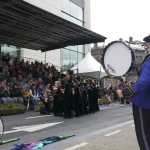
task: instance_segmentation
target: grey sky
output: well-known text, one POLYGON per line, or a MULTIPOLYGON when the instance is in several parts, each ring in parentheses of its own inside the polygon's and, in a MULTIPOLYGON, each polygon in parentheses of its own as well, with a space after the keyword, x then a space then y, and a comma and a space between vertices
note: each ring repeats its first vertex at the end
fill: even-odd
POLYGON ((150 0, 91 0, 91 30, 92 30, 102 35, 107 37, 106 43, 108 43, 112 41, 117 40, 121 37, 125 40, 128 40, 130 36, 132 36, 134 40, 139 40, 143 41, 143 38, 148 35, 149 35, 150 31, 150 21, 149 17, 150 9, 150 0))

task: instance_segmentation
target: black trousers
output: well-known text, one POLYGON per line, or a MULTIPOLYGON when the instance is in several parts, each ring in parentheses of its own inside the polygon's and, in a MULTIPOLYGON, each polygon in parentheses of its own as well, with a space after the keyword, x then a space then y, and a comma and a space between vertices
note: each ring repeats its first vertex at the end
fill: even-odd
POLYGON ((83 103, 83 113, 86 114, 88 113, 87 108, 87 95, 86 91, 82 91, 82 95, 83 103))
POLYGON ((81 115, 82 115, 82 109, 80 99, 80 95, 75 95, 74 98, 74 105, 76 116, 81 115))
POLYGON ((133 104, 133 113, 135 125, 136 134, 140 149, 143 150, 150 150, 150 110, 148 109, 141 108, 133 104))
POLYGON ((121 104, 124 104, 124 98, 121 98, 121 104))
POLYGON ((94 113, 95 112, 94 105, 94 99, 93 98, 91 89, 88 89, 88 93, 89 105, 89 113, 94 113))

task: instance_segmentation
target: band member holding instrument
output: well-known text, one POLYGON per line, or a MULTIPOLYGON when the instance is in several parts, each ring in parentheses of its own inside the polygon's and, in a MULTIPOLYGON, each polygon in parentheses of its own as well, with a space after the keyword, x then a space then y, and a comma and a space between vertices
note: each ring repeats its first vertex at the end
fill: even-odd
POLYGON ((93 89, 92 85, 93 87, 92 82, 92 81, 93 80, 89 79, 88 79, 87 83, 88 81, 87 85, 87 89, 89 104, 89 113, 92 114, 90 113, 95 113, 94 104, 93 94, 92 89, 93 91, 92 87, 93 89))
POLYGON ((73 71, 72 70, 68 70, 66 71, 66 75, 67 83, 65 84, 64 97, 64 118, 68 119, 69 118, 73 118, 73 115, 71 111, 71 107, 72 95, 73 94, 72 91, 73 86, 72 83, 72 79, 73 71))
MULTIPOLYGON (((150 55, 147 55, 142 64, 140 71, 140 75, 136 83, 131 86, 126 87, 124 90, 117 90, 117 93, 120 98, 124 98, 123 97, 126 99, 130 98, 130 99, 133 104, 133 112, 135 127, 137 137, 140 149, 143 150, 150 150, 150 55)), ((143 40, 148 43, 149 47, 149 52, 150 50, 150 36, 148 36, 143 39, 143 40)))
POLYGON ((54 93, 53 104, 53 110, 54 116, 62 116, 62 110, 63 112, 62 107, 63 103, 62 100, 63 94, 61 89, 61 85, 62 86, 60 81, 55 81, 55 87, 53 89, 54 93))
POLYGON ((88 114, 87 105, 87 85, 85 80, 84 82, 82 82, 81 90, 82 92, 83 108, 83 112, 85 116, 86 115, 88 114))
POLYGON ((81 106, 80 95, 80 91, 78 90, 80 90, 79 86, 79 82, 76 78, 74 81, 74 86, 73 84, 74 90, 74 105, 75 113, 75 117, 83 116, 82 107, 81 106))

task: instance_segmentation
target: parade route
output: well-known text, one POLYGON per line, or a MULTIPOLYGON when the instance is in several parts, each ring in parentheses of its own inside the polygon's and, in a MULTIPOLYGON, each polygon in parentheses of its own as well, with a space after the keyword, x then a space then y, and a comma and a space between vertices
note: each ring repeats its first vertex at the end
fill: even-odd
POLYGON ((128 145, 128 140, 131 141, 134 136, 133 118, 132 113, 132 107, 124 106, 126 107, 120 107, 117 103, 108 107, 101 108, 101 111, 93 114, 87 115, 80 117, 76 117, 72 119, 64 119, 61 117, 55 117, 52 115, 46 116, 48 115, 40 115, 38 112, 30 111, 22 115, 6 116, 2 117, 4 123, 4 127, 5 133, 1 140, 5 140, 13 138, 20 138, 20 140, 16 142, 6 144, 0 146, 4 150, 9 150, 13 145, 17 143, 28 142, 33 142, 45 138, 52 136, 57 136, 65 134, 75 134, 75 137, 70 138, 62 141, 44 146, 42 150, 52 149, 52 150, 65 148, 64 150, 68 148, 75 149, 83 149, 87 147, 97 148, 96 144, 104 145, 108 138, 107 146, 113 144, 115 137, 119 144, 118 138, 116 136, 122 138, 121 134, 126 133, 126 135, 130 135, 130 133, 125 132, 127 127, 129 127, 129 132, 131 129, 131 140, 129 136, 123 143, 128 145), (118 130, 122 130, 119 133, 118 130), (109 135, 111 136, 104 136, 109 135))
MULTIPOLYGON (((54 150, 121 150, 140 150, 138 145, 135 133, 134 125, 132 123, 127 125, 126 125, 119 128, 108 131, 95 136, 93 136, 89 138, 75 142, 71 144, 67 144, 67 141, 70 141, 68 140, 66 140, 66 145, 61 147, 62 148, 57 148, 54 150)), ((46 148, 42 150, 46 150, 46 148)))

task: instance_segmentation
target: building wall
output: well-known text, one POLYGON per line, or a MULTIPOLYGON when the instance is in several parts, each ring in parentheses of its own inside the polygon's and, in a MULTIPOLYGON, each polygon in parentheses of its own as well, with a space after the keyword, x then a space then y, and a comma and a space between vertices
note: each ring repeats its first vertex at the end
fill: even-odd
MULTIPOLYGON (((31 50, 23 48, 21 48, 21 52, 20 55, 22 59, 28 60, 32 62, 34 62, 36 60, 40 61, 44 63, 45 63, 45 52, 42 53, 39 49, 39 51, 31 50)), ((46 63, 50 63, 56 65, 56 66, 60 66, 60 50, 54 50, 52 51, 47 51, 46 54, 46 63)))
MULTIPOLYGON (((85 2, 84 18, 85 23, 84 26, 86 28, 90 30, 91 30, 91 10, 90 5, 91 7, 90 3, 90 0, 84 0, 85 2)), ((91 44, 87 44, 86 46, 85 44, 85 53, 86 55, 89 51, 91 54, 91 44)))
MULTIPOLYGON (((91 22, 90 13, 90 0, 81 0, 85 2, 84 14, 82 15, 84 16, 83 21, 86 22, 83 24, 82 22, 78 21, 83 19, 79 18, 79 20, 78 20, 76 20, 75 11, 72 10, 76 7, 72 5, 71 6, 70 12, 65 11, 65 13, 62 13, 63 9, 67 7, 69 1, 70 2, 72 1, 68 0, 23 0, 38 7, 43 9, 47 11, 63 18, 84 27, 88 29, 92 29, 91 28, 90 20, 91 22), (68 17, 67 14, 68 14, 74 17, 68 17)), ((52 64, 59 66, 59 67, 67 63, 68 63, 67 59, 70 61, 69 63, 75 65, 81 61, 84 57, 84 53, 85 55, 88 51, 91 52, 91 45, 89 44, 90 45, 80 46, 70 46, 66 48, 69 50, 63 49, 55 50, 48 52, 46 52, 46 62, 50 62, 52 64), (79 53, 77 58, 77 49, 79 53)), ((41 53, 41 51, 36 51, 23 48, 21 48, 20 56, 25 59, 30 58, 32 58, 31 61, 34 60, 39 60, 43 62, 45 62, 45 53, 41 53)))
MULTIPOLYGON (((25 1, 36 6, 45 10, 58 16, 61 16, 61 0, 23 0, 25 1)), ((28 58, 32 61, 37 60, 41 60, 39 61, 45 62, 45 52, 42 53, 39 49, 39 51, 31 50, 23 48, 21 48, 20 57, 26 59, 28 58), (31 57, 32 59, 30 59, 31 57)), ((58 49, 59 50, 55 50, 46 52, 46 62, 48 62, 55 65, 60 66, 60 50, 58 49)))
POLYGON ((25 1, 36 6, 45 10, 56 15, 61 16, 61 0, 23 0, 25 1))

